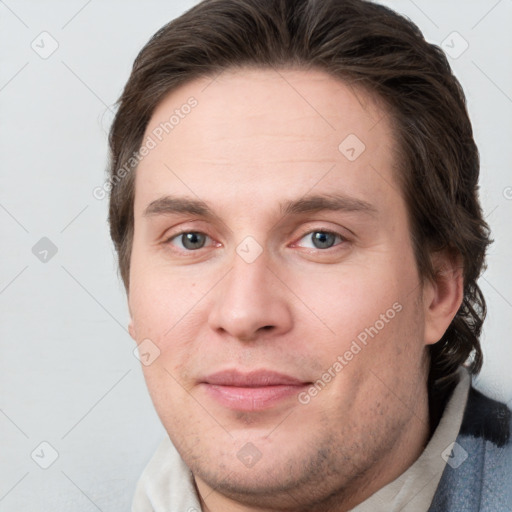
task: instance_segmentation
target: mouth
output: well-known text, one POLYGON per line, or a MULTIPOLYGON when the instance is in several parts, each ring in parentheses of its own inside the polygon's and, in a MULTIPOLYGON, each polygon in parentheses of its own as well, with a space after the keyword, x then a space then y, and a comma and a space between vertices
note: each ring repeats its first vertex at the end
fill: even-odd
POLYGON ((225 370, 206 377, 200 384, 209 397, 228 408, 240 411, 257 411, 269 409, 295 396, 311 384, 288 375, 266 370, 261 370, 245 373, 234 370, 225 370))

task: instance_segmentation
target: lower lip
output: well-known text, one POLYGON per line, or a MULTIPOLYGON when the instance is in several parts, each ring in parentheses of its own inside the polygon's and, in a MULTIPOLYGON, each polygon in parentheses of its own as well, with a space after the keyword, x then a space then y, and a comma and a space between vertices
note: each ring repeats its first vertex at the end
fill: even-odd
POLYGON ((276 405, 280 402, 291 397, 296 396, 308 386, 304 385, 277 385, 258 387, 242 387, 215 385, 204 383, 203 385, 207 393, 218 402, 229 408, 244 411, 256 411, 268 409, 276 405))

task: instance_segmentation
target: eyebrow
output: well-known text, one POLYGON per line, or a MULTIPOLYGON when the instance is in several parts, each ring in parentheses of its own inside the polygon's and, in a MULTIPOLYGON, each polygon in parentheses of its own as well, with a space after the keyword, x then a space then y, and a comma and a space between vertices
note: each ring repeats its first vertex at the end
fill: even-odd
MULTIPOLYGON (((301 198, 280 203, 280 211, 283 216, 296 215, 306 213, 311 213, 328 210, 334 211, 360 212, 374 216, 377 212, 377 209, 369 203, 363 200, 345 195, 335 194, 326 194, 324 195, 310 195, 301 198)), ((218 217, 204 201, 182 197, 165 195, 151 202, 146 208, 143 213, 143 217, 150 217, 160 215, 167 215, 179 213, 185 213, 211 219, 218 217)))
POLYGON ((144 218, 153 216, 177 213, 186 213, 206 217, 214 217, 213 212, 206 203, 202 201, 180 197, 171 196, 163 196, 151 202, 146 208, 143 213, 144 218))
POLYGON ((310 213, 327 210, 336 211, 359 212, 374 215, 377 213, 377 209, 372 205, 366 201, 356 198, 344 195, 336 194, 328 194, 324 195, 312 195, 303 197, 297 200, 289 201, 281 204, 281 213, 284 215, 289 215, 305 213, 310 213))

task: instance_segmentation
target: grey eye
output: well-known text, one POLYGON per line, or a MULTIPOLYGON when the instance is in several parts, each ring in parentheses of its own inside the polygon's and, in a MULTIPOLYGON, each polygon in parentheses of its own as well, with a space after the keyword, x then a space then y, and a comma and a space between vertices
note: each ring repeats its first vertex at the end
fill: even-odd
POLYGON ((205 244, 207 236, 205 234, 197 232, 189 232, 185 233, 181 233, 180 237, 182 245, 185 249, 192 250, 196 250, 202 248, 205 244))
POLYGON ((337 235, 333 233, 321 231, 317 231, 309 234, 311 237, 314 247, 320 249, 324 249, 332 247, 335 243, 337 235))

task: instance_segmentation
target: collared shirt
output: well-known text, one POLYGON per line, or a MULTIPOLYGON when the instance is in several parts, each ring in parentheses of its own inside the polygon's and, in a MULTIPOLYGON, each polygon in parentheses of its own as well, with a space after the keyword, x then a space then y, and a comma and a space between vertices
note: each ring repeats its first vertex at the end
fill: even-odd
MULTIPOLYGON (((351 512, 427 512, 431 503, 460 429, 471 383, 471 378, 466 368, 460 367, 458 371, 459 380, 450 397, 437 427, 425 449, 417 460, 401 475, 354 508, 351 512)), ((192 474, 167 436, 157 449, 138 482, 132 505, 132 512, 201 512, 200 502, 196 491, 192 474)))

